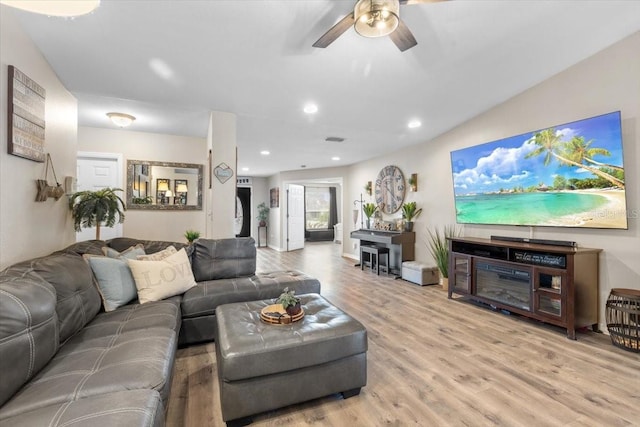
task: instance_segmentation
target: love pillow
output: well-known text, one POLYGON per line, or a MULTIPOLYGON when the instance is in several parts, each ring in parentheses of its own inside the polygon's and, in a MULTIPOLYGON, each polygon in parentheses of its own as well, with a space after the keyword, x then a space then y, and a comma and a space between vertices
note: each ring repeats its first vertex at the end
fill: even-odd
POLYGON ((184 248, 167 257, 162 260, 155 261, 145 260, 127 260, 137 288, 139 302, 142 304, 152 301, 158 301, 176 295, 182 294, 196 284, 188 257, 184 248))

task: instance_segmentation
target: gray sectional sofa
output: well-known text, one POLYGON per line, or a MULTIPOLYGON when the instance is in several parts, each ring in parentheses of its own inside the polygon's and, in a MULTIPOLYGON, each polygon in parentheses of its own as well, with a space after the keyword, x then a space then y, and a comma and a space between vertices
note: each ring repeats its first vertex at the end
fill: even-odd
POLYGON ((93 427, 121 425, 132 426, 162 426, 171 384, 171 378, 177 347, 213 340, 216 327, 215 309, 221 304, 276 298, 284 287, 294 288, 298 294, 320 293, 320 282, 295 270, 256 274, 256 248, 253 239, 198 240, 191 247, 176 243, 117 238, 107 242, 97 241, 81 242, 47 256, 15 264, 0 273, 0 426, 62 426, 89 425, 93 427), (140 243, 147 253, 155 253, 170 245, 187 250, 197 285, 184 293, 164 300, 140 304, 135 301, 109 312, 103 312, 101 298, 94 281, 92 271, 82 254, 100 254, 104 245, 120 251, 140 243))

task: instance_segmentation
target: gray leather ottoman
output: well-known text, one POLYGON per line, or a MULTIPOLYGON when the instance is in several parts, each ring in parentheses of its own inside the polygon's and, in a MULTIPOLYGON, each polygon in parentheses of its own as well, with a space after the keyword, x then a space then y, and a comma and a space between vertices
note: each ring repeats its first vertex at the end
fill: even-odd
POLYGON ((274 303, 273 299, 221 305, 217 309, 217 335, 215 343, 223 420, 229 425, 245 425, 251 423, 249 416, 270 410, 341 392, 344 398, 359 394, 360 388, 366 384, 366 367, 367 333, 362 324, 334 306, 318 294, 300 295, 305 316, 301 321, 286 325, 272 325, 260 321, 260 309, 274 303))

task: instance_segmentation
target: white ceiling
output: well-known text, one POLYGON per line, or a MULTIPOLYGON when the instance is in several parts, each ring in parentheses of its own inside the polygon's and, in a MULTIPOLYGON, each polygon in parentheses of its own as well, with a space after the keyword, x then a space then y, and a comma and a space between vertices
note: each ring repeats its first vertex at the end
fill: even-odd
POLYGON ((67 88, 79 99, 79 126, 114 128, 105 115, 109 111, 125 112, 138 118, 128 130, 203 137, 207 134, 209 110, 231 112, 237 115, 238 166, 250 168, 239 175, 266 176, 280 171, 346 165, 431 139, 624 38, 640 29, 640 1, 460 1, 401 6, 400 15, 416 37, 418 45, 402 54, 388 38, 366 39, 349 30, 325 50, 310 46, 329 28, 351 10, 355 1, 306 1, 104 0, 95 12, 71 20, 13 11, 67 88), (309 116, 301 111, 306 102, 314 102, 320 107, 317 115, 309 116), (424 125, 416 130, 406 128, 410 119, 419 119, 424 125), (345 137, 344 143, 324 142, 327 136, 345 137), (270 150, 270 157, 260 156, 260 150, 270 150))

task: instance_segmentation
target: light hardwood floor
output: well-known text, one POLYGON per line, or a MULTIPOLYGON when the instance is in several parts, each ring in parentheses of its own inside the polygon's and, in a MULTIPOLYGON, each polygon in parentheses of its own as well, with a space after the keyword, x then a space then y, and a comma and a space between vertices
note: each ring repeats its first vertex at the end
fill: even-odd
MULTIPOLYGON (((253 417, 255 426, 403 426, 640 426, 640 355, 613 347, 608 336, 591 332, 579 332, 577 341, 567 340, 564 330, 459 301, 448 300, 439 285, 422 287, 354 267, 354 261, 340 256, 338 244, 314 243, 299 251, 284 254, 265 248, 258 249, 258 271, 298 269, 321 280, 323 296, 364 324, 368 332, 368 382, 359 396, 344 400, 335 395, 253 417)), ((214 343, 179 350, 168 407, 167 426, 224 426, 220 412, 214 343)))

